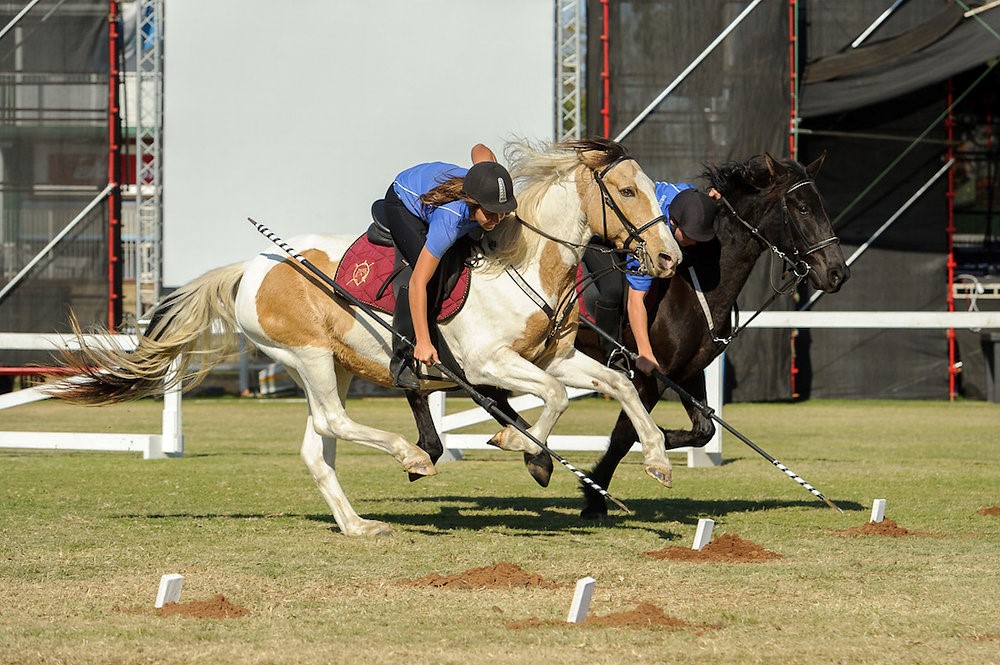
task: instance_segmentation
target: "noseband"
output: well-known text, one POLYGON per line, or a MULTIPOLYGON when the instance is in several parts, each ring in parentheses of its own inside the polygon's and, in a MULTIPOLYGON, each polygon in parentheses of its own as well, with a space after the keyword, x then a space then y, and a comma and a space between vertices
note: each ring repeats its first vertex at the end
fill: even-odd
POLYGON ((633 225, 612 197, 608 188, 603 179, 616 165, 634 158, 624 156, 617 159, 600 171, 594 169, 593 173, 602 195, 602 219, 605 240, 608 236, 607 225, 607 209, 610 208, 617 216, 622 225, 630 232, 623 245, 623 250, 628 251, 639 260, 638 275, 648 274, 647 265, 652 264, 646 246, 646 242, 640 235, 654 225, 665 221, 666 217, 662 214, 639 227, 633 225), (636 249, 630 249, 630 245, 636 241, 636 249))

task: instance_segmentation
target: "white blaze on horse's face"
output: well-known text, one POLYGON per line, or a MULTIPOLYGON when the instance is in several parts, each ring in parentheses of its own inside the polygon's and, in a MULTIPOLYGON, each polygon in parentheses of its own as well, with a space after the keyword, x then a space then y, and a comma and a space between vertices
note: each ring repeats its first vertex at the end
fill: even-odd
POLYGON ((642 262, 646 272, 651 276, 663 278, 672 277, 682 259, 681 249, 666 223, 656 197, 653 183, 634 159, 623 159, 610 166, 594 166, 594 174, 605 185, 602 189, 596 181, 587 184, 593 185, 594 196, 587 198, 587 214, 594 233, 605 238, 619 249, 626 249, 642 262))

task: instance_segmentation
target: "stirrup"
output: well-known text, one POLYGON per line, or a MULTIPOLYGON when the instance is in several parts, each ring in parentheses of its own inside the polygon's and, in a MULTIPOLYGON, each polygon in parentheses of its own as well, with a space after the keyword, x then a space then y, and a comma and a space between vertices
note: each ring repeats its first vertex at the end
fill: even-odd
POLYGON ((416 374, 413 368, 413 361, 411 357, 403 357, 399 358, 394 358, 390 366, 392 382, 395 387, 405 390, 418 390, 420 385, 419 379, 416 374))
POLYGON ((611 352, 605 365, 611 369, 625 373, 630 379, 634 377, 634 372, 628 356, 620 348, 616 348, 611 352))

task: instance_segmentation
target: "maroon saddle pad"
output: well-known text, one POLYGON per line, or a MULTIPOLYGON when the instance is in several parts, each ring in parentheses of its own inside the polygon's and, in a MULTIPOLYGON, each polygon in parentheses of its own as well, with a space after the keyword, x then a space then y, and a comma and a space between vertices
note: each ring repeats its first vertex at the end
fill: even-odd
MULTIPOLYGON (((396 302, 391 284, 386 284, 393 276, 395 253, 394 247, 372 244, 365 235, 361 235, 350 247, 340 262, 334 277, 335 282, 360 301, 377 310, 390 314, 394 311, 396 302)), ((470 282, 469 268, 465 266, 450 293, 445 299, 437 318, 439 322, 447 321, 460 310, 468 295, 470 282)))

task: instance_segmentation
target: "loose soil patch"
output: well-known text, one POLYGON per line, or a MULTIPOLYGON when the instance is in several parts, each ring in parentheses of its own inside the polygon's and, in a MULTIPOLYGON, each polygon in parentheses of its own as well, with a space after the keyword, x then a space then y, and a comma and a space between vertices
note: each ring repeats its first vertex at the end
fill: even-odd
POLYGON ((221 593, 206 601, 194 601, 183 603, 167 603, 155 611, 161 616, 185 616, 199 618, 223 619, 228 618, 239 618, 251 614, 250 610, 244 607, 229 602, 221 593))
POLYGON ((759 562, 783 558, 780 554, 770 551, 755 543, 744 540, 733 534, 723 534, 706 545, 700 551, 687 547, 675 546, 656 551, 646 552, 647 556, 659 559, 711 562, 759 562))
POLYGON ((914 536, 925 536, 934 535, 929 532, 924 532, 909 530, 900 526, 893 520, 886 518, 881 522, 868 522, 861 526, 843 530, 835 530, 836 533, 852 536, 872 535, 893 537, 914 536))
POLYGON ((664 627, 673 629, 690 628, 695 626, 678 618, 667 615, 662 609, 650 603, 642 602, 633 610, 601 616, 589 616, 583 622, 575 623, 553 620, 544 620, 534 617, 522 620, 504 622, 509 629, 520 629, 533 627, 562 625, 568 626, 633 628, 664 627))
POLYGON ((437 573, 432 573, 417 579, 402 579, 398 582, 404 586, 461 589, 485 589, 538 588, 551 589, 560 588, 566 585, 545 580, 542 576, 528 572, 516 564, 508 562, 500 562, 495 565, 472 569, 454 575, 444 576, 437 573))
POLYGON ((977 512, 978 514, 986 516, 1000 516, 1000 506, 987 507, 980 508, 977 512))

